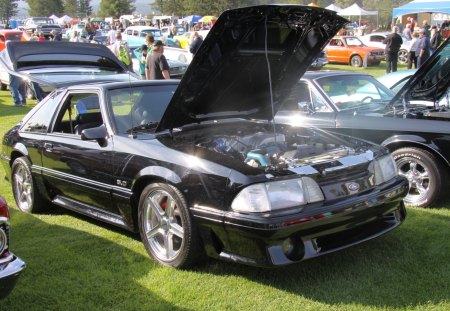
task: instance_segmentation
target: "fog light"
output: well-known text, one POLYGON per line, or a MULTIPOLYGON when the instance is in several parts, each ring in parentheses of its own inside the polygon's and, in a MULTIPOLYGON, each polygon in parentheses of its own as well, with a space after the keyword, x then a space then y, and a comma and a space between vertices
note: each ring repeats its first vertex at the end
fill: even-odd
POLYGON ((294 245, 292 239, 290 238, 286 238, 282 243, 282 249, 284 253, 287 257, 291 255, 294 249, 294 245))

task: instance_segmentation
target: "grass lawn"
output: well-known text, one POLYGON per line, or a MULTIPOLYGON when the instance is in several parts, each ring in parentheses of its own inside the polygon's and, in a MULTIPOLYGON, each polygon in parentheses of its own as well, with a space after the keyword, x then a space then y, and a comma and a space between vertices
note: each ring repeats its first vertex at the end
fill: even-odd
MULTIPOLYGON (((210 260, 202 266, 190 271, 179 271, 156 265, 148 256, 138 237, 116 228, 56 207, 48 214, 30 215, 18 211, 14 203, 10 184, 4 180, 4 172, 0 168, 0 191, 12 208, 12 251, 26 261, 27 267, 10 296, 0 302, 0 310, 360 310, 406 310, 450 310, 450 199, 437 208, 426 209, 408 208, 408 215, 404 224, 387 235, 343 251, 287 267, 275 269, 262 269, 210 260)), ((9 92, 0 91, 0 137, 24 115, 31 107, 13 107, 9 92)), ((383 67, 367 69, 377 76, 385 72, 383 67)), ((351 69, 347 66, 326 65, 328 69, 351 69)))

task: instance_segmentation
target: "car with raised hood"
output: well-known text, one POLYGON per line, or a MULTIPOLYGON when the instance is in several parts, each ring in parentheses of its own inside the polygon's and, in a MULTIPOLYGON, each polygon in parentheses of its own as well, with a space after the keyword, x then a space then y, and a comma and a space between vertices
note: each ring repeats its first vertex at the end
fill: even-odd
POLYGON ((427 207, 446 197, 448 186, 447 180, 450 167, 450 104, 448 90, 450 78, 450 48, 448 39, 413 75, 401 83, 404 86, 394 92, 369 74, 332 71, 305 74, 292 93, 292 101, 279 110, 276 120, 281 123, 305 126, 315 126, 328 130, 369 140, 388 147, 393 154, 400 174, 408 178, 410 186, 409 192, 405 199, 407 205, 427 207))
POLYGON ((25 267, 25 263, 20 258, 13 254, 10 248, 10 216, 8 206, 6 202, 2 196, 0 196, 0 299, 5 298, 11 291, 15 285, 22 271, 25 267))
POLYGON ((287 98, 288 91, 298 80, 328 41, 347 21, 332 11, 314 7, 290 5, 266 5, 225 11, 215 24, 181 80, 134 81, 76 84, 57 88, 25 116, 22 121, 7 132, 2 142, 1 158, 19 208, 26 212, 35 212, 50 206, 49 202, 139 233, 149 255, 160 264, 180 268, 193 266, 205 255, 215 258, 257 266, 277 266, 290 264, 339 250, 379 236, 399 226, 406 216, 402 199, 408 191, 408 181, 398 174, 392 157, 386 148, 369 142, 312 128, 294 127, 272 123, 274 114, 287 98), (20 181, 30 185, 26 192, 21 189, 20 181))

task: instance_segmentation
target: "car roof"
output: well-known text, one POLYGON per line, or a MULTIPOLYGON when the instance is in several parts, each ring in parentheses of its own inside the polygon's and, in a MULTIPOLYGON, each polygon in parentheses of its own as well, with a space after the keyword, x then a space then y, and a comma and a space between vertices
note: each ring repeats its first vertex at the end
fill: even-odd
POLYGON ((132 26, 130 26, 125 29, 126 30, 130 29, 137 30, 144 30, 148 29, 153 30, 160 30, 159 28, 151 26, 134 25, 132 26))
MULTIPOLYGON (((88 90, 101 89, 105 90, 109 90, 119 88, 124 88, 128 87, 131 89, 135 87, 141 86, 162 85, 178 85, 181 80, 175 79, 171 79, 169 80, 135 80, 115 82, 108 81, 87 83, 82 84, 78 84, 67 86, 66 89, 70 90, 74 89, 79 90, 79 89, 88 90)), ((59 88, 62 89, 64 88, 59 88)))
POLYGON ((308 71, 304 74, 303 79, 315 79, 324 77, 335 76, 353 75, 364 76, 371 76, 370 74, 366 73, 355 72, 347 71, 327 70, 319 70, 317 71, 308 71))

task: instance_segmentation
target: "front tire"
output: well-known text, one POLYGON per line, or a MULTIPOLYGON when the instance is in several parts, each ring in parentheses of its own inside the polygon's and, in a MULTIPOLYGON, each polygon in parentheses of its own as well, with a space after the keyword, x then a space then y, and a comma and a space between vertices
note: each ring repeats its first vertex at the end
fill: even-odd
POLYGON ((351 57, 350 61, 350 65, 354 67, 362 67, 363 63, 363 62, 362 58, 359 55, 355 55, 351 57))
POLYGON ((430 152, 417 148, 403 148, 393 151, 392 154, 399 170, 399 174, 406 177, 409 182, 409 191, 407 195, 404 199, 405 204, 411 206, 424 207, 428 207, 437 201, 441 195, 442 189, 445 189, 445 185, 441 184, 445 182, 444 176, 445 168, 441 165, 436 157, 430 152))
POLYGON ((45 208, 45 201, 37 189, 36 184, 31 172, 31 164, 26 157, 20 157, 15 159, 12 166, 12 187, 14 197, 18 208, 22 211, 28 213, 35 213, 43 211, 45 208))
POLYGON ((169 184, 161 183, 154 183, 145 187, 141 194, 138 209, 139 226, 141 238, 148 253, 154 260, 163 265, 175 268, 186 268, 192 266, 199 260, 203 253, 203 249, 195 226, 192 221, 192 217, 189 212, 185 199, 179 190, 169 184))

